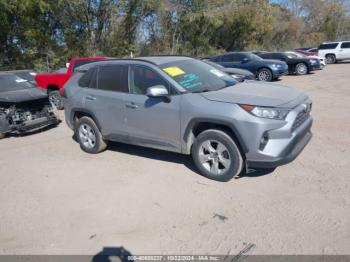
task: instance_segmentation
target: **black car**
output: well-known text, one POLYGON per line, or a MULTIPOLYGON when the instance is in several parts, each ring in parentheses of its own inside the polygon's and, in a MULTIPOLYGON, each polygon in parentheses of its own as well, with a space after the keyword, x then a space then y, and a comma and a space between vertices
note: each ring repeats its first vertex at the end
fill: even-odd
POLYGON ((255 80, 255 75, 249 71, 247 70, 235 68, 226 68, 214 62, 210 61, 206 59, 202 59, 202 61, 216 68, 221 71, 226 73, 233 77, 234 79, 240 82, 242 82, 246 80, 255 80))
POLYGON ((222 55, 215 56, 210 58, 209 57, 210 61, 217 63, 227 68, 235 68, 244 69, 249 71, 254 74, 257 79, 261 81, 271 81, 280 77, 288 72, 288 65, 284 62, 273 60, 265 60, 254 54, 250 52, 230 52, 222 55))
POLYGON ((7 73, 0 73, 0 138, 4 138, 7 133, 24 133, 37 130, 52 125, 56 125, 60 122, 55 115, 52 106, 49 101, 47 94, 28 82, 28 81, 13 74, 7 73))
POLYGON ((269 59, 278 60, 286 62, 288 66, 288 70, 289 74, 305 75, 306 74, 311 72, 312 71, 321 69, 321 67, 319 59, 315 58, 299 57, 295 55, 289 53, 281 52, 268 52, 270 53, 266 53, 256 54, 259 56, 264 59, 269 59))

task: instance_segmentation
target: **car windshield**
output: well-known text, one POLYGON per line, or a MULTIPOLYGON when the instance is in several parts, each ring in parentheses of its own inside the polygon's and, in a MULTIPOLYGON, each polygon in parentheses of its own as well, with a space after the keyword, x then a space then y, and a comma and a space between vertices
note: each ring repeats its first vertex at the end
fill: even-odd
POLYGON ((225 73, 204 62, 192 59, 176 61, 160 65, 160 68, 164 71, 185 89, 189 92, 198 92, 213 91, 221 89, 226 87, 235 85, 237 82, 231 77, 225 73))
POLYGON ((285 54, 287 55, 287 57, 291 59, 292 58, 298 58, 298 56, 296 54, 290 53, 285 54))
POLYGON ((246 55, 249 60, 257 61, 262 60, 264 60, 262 58, 252 53, 247 53, 246 55))
POLYGON ((300 53, 295 52, 294 54, 294 52, 290 52, 289 54, 288 52, 288 55, 292 55, 293 56, 303 58, 301 57, 306 57, 306 56, 300 53))
POLYGON ((0 94, 1 92, 16 91, 26 89, 34 88, 35 86, 31 84, 26 80, 14 75, 9 75, 0 75, 0 94))

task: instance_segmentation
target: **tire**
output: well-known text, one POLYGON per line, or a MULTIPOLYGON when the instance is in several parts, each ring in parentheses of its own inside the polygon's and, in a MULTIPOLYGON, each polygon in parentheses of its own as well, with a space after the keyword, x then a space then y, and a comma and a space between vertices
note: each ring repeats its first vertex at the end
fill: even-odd
POLYGON ((5 138, 6 134, 4 133, 0 133, 0 139, 1 139, 5 138))
POLYGON ((273 77, 271 70, 270 70, 267 68, 263 68, 259 70, 258 69, 257 78, 260 81, 272 81, 273 77))
POLYGON ((308 68, 306 64, 304 63, 298 63, 295 67, 295 71, 296 75, 306 75, 308 72, 308 68))
POLYGON ((89 117, 81 117, 78 121, 75 127, 75 136, 80 145, 81 149, 86 152, 91 154, 95 154, 99 153, 103 151, 107 148, 107 143, 103 138, 101 133, 94 121, 89 117))
POLYGON ((326 63, 328 64, 332 64, 336 63, 336 59, 335 55, 331 54, 327 54, 329 55, 326 55, 326 63))
POLYGON ((194 163, 202 175, 213 180, 225 182, 240 174, 243 168, 243 159, 237 146, 233 139, 225 132, 221 130, 211 129, 199 133, 192 146, 191 152, 194 163))
POLYGON ((49 99, 52 105, 53 106, 59 110, 61 110, 65 107, 63 107, 63 102, 62 98, 59 93, 59 91, 50 91, 48 97, 49 95, 49 99))

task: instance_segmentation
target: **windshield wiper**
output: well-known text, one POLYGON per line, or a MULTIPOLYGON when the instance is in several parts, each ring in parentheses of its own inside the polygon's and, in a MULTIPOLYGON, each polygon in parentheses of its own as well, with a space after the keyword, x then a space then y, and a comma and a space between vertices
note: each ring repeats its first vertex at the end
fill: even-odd
POLYGON ((200 93, 212 91, 214 90, 206 89, 202 89, 200 90, 192 91, 192 93, 200 93))

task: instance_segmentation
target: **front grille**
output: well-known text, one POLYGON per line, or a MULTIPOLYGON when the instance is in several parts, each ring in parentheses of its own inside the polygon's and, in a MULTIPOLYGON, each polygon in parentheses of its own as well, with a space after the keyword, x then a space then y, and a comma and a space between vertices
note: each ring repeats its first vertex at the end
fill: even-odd
POLYGON ((301 111, 303 112, 299 112, 294 122, 292 127, 292 131, 293 131, 299 127, 306 121, 310 114, 310 112, 308 111, 301 111))

